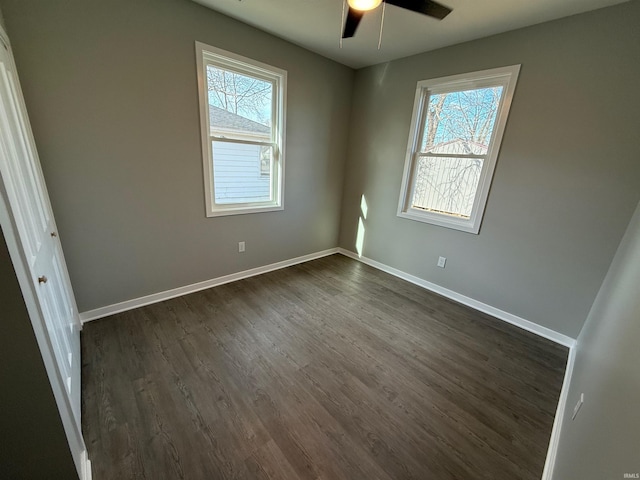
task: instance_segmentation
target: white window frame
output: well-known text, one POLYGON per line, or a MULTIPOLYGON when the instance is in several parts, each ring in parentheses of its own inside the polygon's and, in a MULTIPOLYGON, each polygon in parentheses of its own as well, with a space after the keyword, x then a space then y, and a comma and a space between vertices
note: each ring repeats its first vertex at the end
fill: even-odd
POLYGON ((287 75, 286 71, 258 61, 199 42, 195 42, 199 98, 206 213, 207 217, 265 212, 283 210, 284 188, 286 95, 287 75), (248 139, 211 135, 208 90, 206 69, 208 65, 261 79, 273 84, 272 99, 272 136, 270 142, 248 139), (272 200, 265 202, 258 202, 223 204, 215 204, 213 160, 212 155, 212 143, 214 141, 226 141, 272 147, 272 161, 271 184, 272 200))
MULTIPOLYGON (((420 81, 417 84, 398 209, 397 216, 404 218, 459 230, 475 234, 479 233, 490 188, 520 68, 520 64, 498 68, 420 81), (503 92, 498 109, 495 123, 487 154, 481 156, 484 160, 470 218, 466 219, 450 215, 416 209, 411 207, 415 185, 415 171, 420 156, 447 156, 443 154, 420 153, 421 145, 425 125, 427 109, 431 95, 481 88, 502 86, 503 92)), ((477 155, 455 154, 456 157, 467 158, 477 158, 477 155)))

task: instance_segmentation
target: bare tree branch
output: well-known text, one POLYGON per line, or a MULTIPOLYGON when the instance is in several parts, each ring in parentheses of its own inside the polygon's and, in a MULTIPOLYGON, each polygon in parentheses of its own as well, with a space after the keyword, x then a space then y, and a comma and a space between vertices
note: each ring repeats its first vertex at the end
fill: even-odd
POLYGON ((266 81, 211 66, 207 70, 207 79, 210 102, 215 106, 257 122, 268 125, 271 120, 271 112, 272 84, 266 81))

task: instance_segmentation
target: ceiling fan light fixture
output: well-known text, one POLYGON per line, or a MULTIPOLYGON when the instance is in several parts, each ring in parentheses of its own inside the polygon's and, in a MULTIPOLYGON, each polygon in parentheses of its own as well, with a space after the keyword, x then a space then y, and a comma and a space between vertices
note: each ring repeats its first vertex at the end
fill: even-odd
POLYGON ((378 7, 382 2, 382 0, 347 0, 348 5, 353 9, 361 11, 367 11, 372 10, 378 7))

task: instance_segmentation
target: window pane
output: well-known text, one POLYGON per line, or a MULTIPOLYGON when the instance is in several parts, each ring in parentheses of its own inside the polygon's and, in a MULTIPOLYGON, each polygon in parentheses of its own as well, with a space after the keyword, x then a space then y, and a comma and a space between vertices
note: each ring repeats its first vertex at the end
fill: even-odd
POLYGON ((220 68, 207 64, 207 74, 210 126, 213 134, 227 136, 231 138, 255 138, 262 141, 271 141, 273 83, 220 68))
POLYGON ((497 87, 485 88, 430 95, 426 114, 425 125, 421 145, 421 151, 427 153, 464 154, 476 154, 483 155, 487 153, 493 131, 499 105, 503 90, 502 85, 497 87))
POLYGON ((471 214, 482 168, 483 159, 473 158, 460 158, 432 157, 418 157, 415 175, 415 187, 411 207, 424 210, 469 219, 471 214))
POLYGON ((271 153, 272 148, 259 145, 240 143, 212 141, 214 181, 214 204, 221 204, 267 202, 272 200, 271 179, 271 167, 267 172, 262 167, 265 155, 270 165, 271 153))

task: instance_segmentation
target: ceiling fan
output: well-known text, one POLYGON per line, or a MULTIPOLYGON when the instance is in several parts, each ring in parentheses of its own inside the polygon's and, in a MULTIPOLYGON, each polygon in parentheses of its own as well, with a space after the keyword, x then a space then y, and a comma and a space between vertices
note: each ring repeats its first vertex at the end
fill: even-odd
MULTIPOLYGON (((353 37, 362 17, 365 13, 378 7, 384 1, 382 0, 347 0, 348 8, 347 16, 342 35, 342 38, 348 38, 353 37)), ((384 0, 387 3, 393 5, 418 13, 442 20, 453 10, 432 0, 384 0)))

